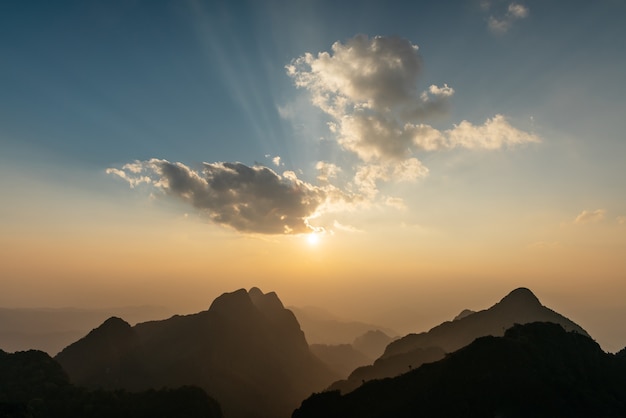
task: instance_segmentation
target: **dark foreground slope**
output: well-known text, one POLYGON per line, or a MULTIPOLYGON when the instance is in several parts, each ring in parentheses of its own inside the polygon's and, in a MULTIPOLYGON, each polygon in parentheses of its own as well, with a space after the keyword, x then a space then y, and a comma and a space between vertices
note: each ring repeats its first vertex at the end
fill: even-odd
POLYGON ((567 330, 572 330, 584 335, 588 335, 584 329, 564 316, 542 305, 535 295, 527 288, 519 288, 512 291, 499 302, 488 309, 477 312, 465 310, 452 321, 447 321, 421 334, 411 334, 390 343, 382 356, 375 361, 373 365, 360 367, 354 370, 347 379, 335 382, 329 389, 347 393, 357 388, 365 381, 397 376, 419 366, 424 363, 432 362, 443 358, 445 354, 466 346, 477 338, 485 336, 502 336, 505 330, 516 324, 536 322, 550 322, 559 324, 567 330))
POLYGON ((390 417, 626 417, 626 361, 625 357, 604 353, 592 339, 576 332, 566 332, 560 325, 549 323, 533 323, 524 325, 516 325, 507 331, 503 337, 482 337, 440 361, 428 364, 398 377, 368 382, 353 392, 342 396, 336 391, 317 394, 304 401, 299 409, 294 412, 293 418, 325 417, 360 418, 390 417))
POLYGON ((264 294, 256 287, 247 292, 243 289, 219 296, 207 311, 185 316, 175 316, 167 320, 142 323, 132 327, 118 318, 111 318, 84 338, 64 349, 56 358, 67 372, 73 383, 93 388, 140 390, 187 385, 198 385, 219 402, 226 417, 269 417, 276 418, 288 416, 305 397, 324 388, 337 377, 311 353, 295 316, 284 307, 275 292, 264 294))
POLYGON ((222 418, 219 405, 198 387, 184 387, 176 389, 130 393, 123 391, 90 391, 73 386, 59 364, 43 352, 34 350, 9 354, 0 350, 0 418, 60 418, 100 418, 111 417, 146 418, 151 417, 222 418))

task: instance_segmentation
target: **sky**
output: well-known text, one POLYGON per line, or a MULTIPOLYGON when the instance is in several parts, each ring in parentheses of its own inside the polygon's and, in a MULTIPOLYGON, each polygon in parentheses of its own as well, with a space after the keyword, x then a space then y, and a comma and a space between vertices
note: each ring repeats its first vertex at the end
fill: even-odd
POLYGON ((574 1, 312 1, 4 1, 0 6, 0 303, 4 307, 104 307, 147 304, 166 306, 179 313, 203 311, 219 293, 255 286, 277 292, 286 305, 319 306, 349 318, 372 321, 404 332, 425 330, 465 309, 486 309, 516 287, 529 287, 546 305, 578 322, 608 351, 626 347, 626 331, 620 318, 626 317, 626 91, 625 0, 574 1))

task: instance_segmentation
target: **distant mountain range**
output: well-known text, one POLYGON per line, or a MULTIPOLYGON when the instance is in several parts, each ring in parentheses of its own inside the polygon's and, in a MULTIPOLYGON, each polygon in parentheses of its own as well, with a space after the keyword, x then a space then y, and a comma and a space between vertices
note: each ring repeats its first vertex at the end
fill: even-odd
POLYGON ((626 355, 623 351, 615 355, 604 353, 598 344, 580 331, 565 331, 561 325, 544 321, 522 325, 515 325, 499 337, 481 337, 437 362, 430 363, 396 377, 370 381, 350 393, 343 395, 337 390, 316 394, 305 400, 299 409, 294 412, 293 418, 380 418, 429 417, 433 418, 478 417, 551 417, 583 418, 594 417, 626 417, 626 355))
POLYGON ((398 334, 394 330, 377 325, 356 321, 351 321, 340 318, 321 308, 309 306, 305 307, 298 307, 290 306, 289 309, 293 312, 306 336, 307 340, 310 344, 324 344, 329 345, 352 344, 355 339, 370 331, 380 331, 386 335, 395 338, 398 334))
POLYGON ((56 359, 68 373, 73 383, 91 388, 142 390, 167 386, 198 385, 218 401, 227 418, 276 418, 289 416, 301 400, 315 391, 322 389, 338 377, 312 353, 293 313, 285 308, 274 291, 266 294, 253 287, 249 292, 243 289, 222 295, 215 300, 207 311, 185 316, 175 316, 166 320, 141 323, 132 327, 120 318, 110 318, 83 338, 67 347, 57 355, 56 359))
POLYGON ((354 369, 370 364, 384 352, 385 348, 393 339, 378 329, 368 331, 364 334, 358 337, 350 344, 311 344, 310 347, 313 353, 332 369, 336 373, 343 379, 347 378, 354 369))
POLYGON ((502 336, 506 330, 514 325, 540 321, 560 324, 564 329, 588 336, 587 332, 578 325, 565 317, 542 305, 534 294, 527 288, 519 288, 512 291, 499 302, 488 309, 477 312, 465 310, 452 321, 445 322, 433 328, 429 331, 418 334, 411 334, 391 342, 386 348, 384 354, 371 365, 358 368, 349 375, 348 379, 335 382, 329 389, 347 393, 359 387, 362 383, 370 380, 396 376, 418 367, 422 364, 442 359, 446 353, 451 353, 469 344, 477 338, 484 336, 502 336))
POLYGON ((65 347, 83 336, 89 331, 111 316, 121 316, 131 323, 170 317, 172 313, 163 307, 153 306, 130 306, 126 307, 95 309, 61 308, 0 308, 0 348, 9 352, 33 349, 44 351, 51 355, 55 355, 65 347))

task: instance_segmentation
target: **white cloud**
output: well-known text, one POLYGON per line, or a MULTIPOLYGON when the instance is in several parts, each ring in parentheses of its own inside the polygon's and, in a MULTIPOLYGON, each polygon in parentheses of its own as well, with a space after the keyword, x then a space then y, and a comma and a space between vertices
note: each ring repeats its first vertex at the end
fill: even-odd
POLYGON ((364 232, 363 231, 355 227, 354 226, 341 224, 339 221, 335 220, 333 224, 333 227, 338 230, 339 230, 347 232, 358 233, 364 232))
POLYGON ((123 167, 123 170, 114 168, 109 168, 105 170, 106 174, 112 174, 117 176, 125 180, 129 183, 130 187, 133 188, 142 183, 150 184, 153 181, 147 176, 133 176, 133 174, 137 174, 139 172, 133 170, 137 170, 136 169, 133 164, 128 164, 123 167), (126 170, 132 175, 127 175, 127 171, 123 171, 126 170))
POLYGON ((318 171, 317 179, 322 182, 326 183, 333 179, 337 178, 338 174, 343 170, 340 167, 332 163, 321 161, 316 162, 316 168, 318 171))
POLYGON ((275 156, 272 160, 273 164, 278 167, 279 166, 281 165, 281 157, 279 156, 275 156))
POLYGON ((520 4, 514 3, 510 3, 512 4, 509 4, 507 13, 510 17, 519 19, 527 17, 529 13, 528 8, 520 4))
POLYGON ((510 125, 502 115, 495 115, 493 118, 489 119, 482 125, 476 126, 467 121, 463 121, 452 129, 445 131, 445 136, 450 147, 497 149, 502 147, 522 144, 532 142, 540 142, 539 137, 517 129, 510 125))
POLYGON ((502 18, 497 18, 490 16, 488 20, 488 27, 492 32, 497 33, 504 33, 508 31, 512 23, 510 19, 502 18))
POLYGON ((312 103, 328 114, 332 119, 328 126, 341 147, 356 154, 361 160, 373 164, 396 164, 400 161, 415 160, 415 151, 433 151, 458 147, 495 149, 505 146, 539 141, 538 137, 515 128, 501 115, 496 115, 481 125, 474 125, 465 120, 450 129, 441 131, 424 122, 437 114, 445 111, 449 101, 455 93, 454 89, 446 84, 442 86, 431 85, 421 93, 418 88, 421 64, 417 46, 407 40, 396 37, 368 37, 360 34, 344 43, 334 42, 331 52, 321 52, 316 55, 308 53, 300 57, 287 66, 287 72, 294 80, 297 87, 304 88, 310 93, 312 103))
POLYGON ((378 192, 377 182, 394 180, 397 181, 413 181, 427 176, 429 171, 420 161, 415 158, 411 158, 394 164, 390 163, 367 164, 361 165, 356 168, 355 176, 353 181, 356 188, 361 195, 370 200, 374 199, 378 192))
POLYGON ((577 224, 583 224, 596 223, 601 221, 605 218, 606 210, 602 209, 598 209, 593 211, 584 210, 575 218, 574 223, 577 224))
MULTIPOLYGON (((496 16, 492 15, 488 17, 488 27, 493 33, 502 34, 506 32, 511 28, 515 21, 522 19, 527 18, 529 14, 529 9, 525 6, 521 4, 513 2, 508 5, 507 9, 496 16)), ((489 10, 490 6, 487 2, 487 6, 482 9, 484 10, 489 10)))
POLYGON ((418 86, 421 64, 417 46, 407 40, 396 37, 378 37, 370 38, 360 34, 344 43, 337 42, 333 44, 331 53, 321 52, 316 55, 308 53, 300 57, 287 66, 287 72, 294 80, 296 86, 307 89, 311 95, 311 102, 333 118, 331 129, 336 135, 340 145, 356 154, 364 161, 408 158, 413 139, 403 128, 407 122, 421 120, 443 111, 449 98, 453 96, 455 90, 446 84, 442 87, 431 85, 427 91, 419 92, 418 86))

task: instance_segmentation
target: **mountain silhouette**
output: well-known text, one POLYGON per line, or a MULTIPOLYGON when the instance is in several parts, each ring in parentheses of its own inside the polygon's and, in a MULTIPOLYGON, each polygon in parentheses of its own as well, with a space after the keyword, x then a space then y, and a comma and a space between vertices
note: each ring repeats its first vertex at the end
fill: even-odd
POLYGON ((73 383, 93 388, 140 390, 188 385, 200 386, 220 403, 226 417, 287 417, 303 398, 316 390, 320 390, 337 378, 310 350, 304 335, 293 313, 285 308, 275 292, 265 294, 257 288, 252 288, 249 292, 244 289, 224 294, 215 299, 208 310, 196 314, 172 317, 164 320, 141 323, 132 327, 118 318, 111 318, 85 337, 64 349, 56 358, 68 373, 73 383))
POLYGON ((607 354, 590 338, 577 331, 566 332, 560 324, 536 322, 512 327, 501 337, 488 336, 479 338, 467 346, 434 363, 425 364, 415 370, 393 378, 369 381, 349 394, 341 395, 338 390, 316 394, 305 400, 292 416, 296 418, 322 417, 326 418, 439 417, 569 417, 626 417, 626 358, 622 355, 607 354))
POLYGON ((45 352, 33 350, 8 354, 0 349, 0 418, 94 418, 117 417, 121 418, 176 417, 199 418, 222 418, 220 406, 199 387, 186 387, 131 393, 124 391, 90 391, 72 385, 62 367, 45 352))
POLYGON ((445 322, 431 329, 430 331, 418 334, 410 334, 391 343, 387 347, 382 357, 387 358, 397 354, 408 352, 416 348, 440 347, 447 352, 452 352, 470 343, 478 337, 488 335, 499 336, 503 335, 505 330, 517 323, 521 324, 533 322, 550 322, 560 324, 567 330, 572 330, 588 336, 587 332, 569 319, 542 305, 536 296, 528 288, 519 288, 512 291, 499 302, 488 309, 466 315, 453 321, 445 322))
POLYGON ((484 336, 502 336, 505 330, 516 324, 535 322, 550 322, 560 324, 566 329, 588 336, 585 330, 565 317, 542 305, 536 296, 529 289, 519 288, 512 291, 499 302, 488 309, 477 312, 465 310, 452 321, 445 322, 424 333, 407 335, 390 343, 386 348, 384 354, 371 365, 355 369, 346 380, 337 381, 330 386, 329 390, 340 390, 343 394, 352 391, 366 381, 396 376, 418 367, 422 364, 442 359, 445 355, 469 344, 477 338, 484 336))

